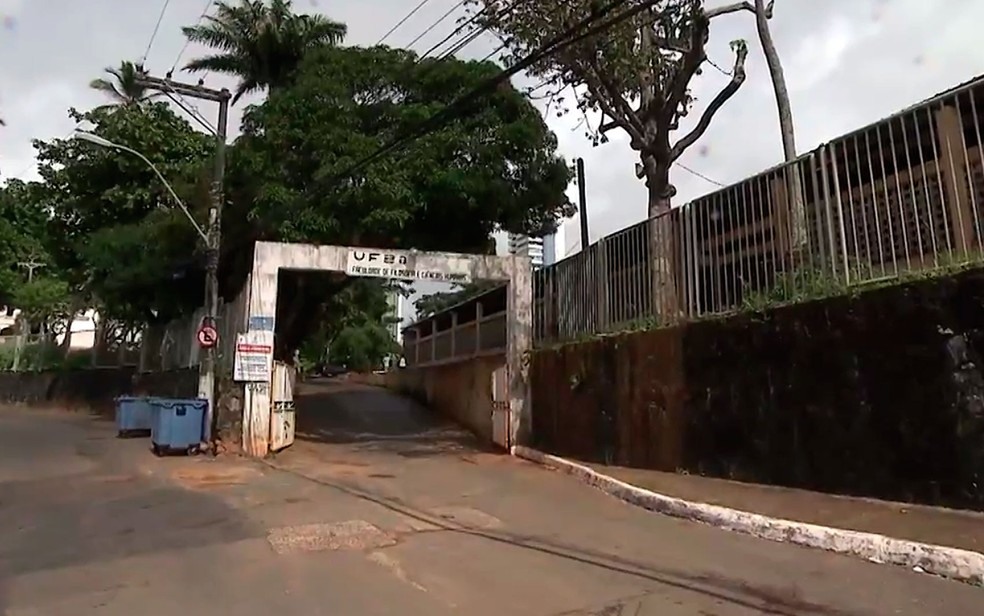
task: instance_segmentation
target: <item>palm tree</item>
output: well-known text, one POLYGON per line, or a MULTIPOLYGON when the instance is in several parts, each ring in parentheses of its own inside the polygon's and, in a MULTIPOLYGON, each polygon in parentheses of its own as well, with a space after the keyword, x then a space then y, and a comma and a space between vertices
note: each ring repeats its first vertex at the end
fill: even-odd
POLYGON ((104 70, 111 78, 99 78, 90 82, 90 87, 108 95, 114 101, 102 107, 120 106, 129 107, 159 95, 159 93, 151 93, 137 81, 141 71, 133 62, 123 61, 118 68, 109 67, 104 70))
POLYGON ((182 28, 189 41, 210 47, 218 53, 193 60, 184 68, 192 72, 214 71, 234 75, 240 78, 232 103, 238 101, 243 95, 266 88, 277 89, 288 85, 295 70, 307 52, 317 47, 338 45, 344 38, 348 29, 345 25, 320 15, 295 14, 290 0, 240 0, 238 6, 227 2, 218 2, 214 16, 208 16, 203 24, 182 28))

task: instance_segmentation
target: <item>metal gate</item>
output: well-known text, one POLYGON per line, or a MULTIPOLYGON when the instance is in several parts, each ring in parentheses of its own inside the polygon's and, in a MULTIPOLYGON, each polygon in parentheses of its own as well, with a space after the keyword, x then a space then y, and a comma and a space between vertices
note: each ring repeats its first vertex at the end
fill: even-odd
POLYGON ((271 420, 270 449, 274 451, 279 451, 293 444, 295 439, 295 406, 293 396, 296 373, 295 367, 281 362, 274 362, 272 371, 271 396, 272 411, 271 420))
POLYGON ((496 368, 492 374, 492 436, 494 444, 509 450, 511 443, 511 412, 509 398, 508 375, 507 367, 503 365, 496 368))

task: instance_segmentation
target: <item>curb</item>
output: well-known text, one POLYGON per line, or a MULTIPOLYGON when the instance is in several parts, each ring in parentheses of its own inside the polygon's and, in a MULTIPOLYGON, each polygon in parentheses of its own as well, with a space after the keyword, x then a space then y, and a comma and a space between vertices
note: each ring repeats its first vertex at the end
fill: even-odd
POLYGON ((874 562, 921 569, 926 572, 984 587, 984 553, 893 538, 876 534, 828 527, 771 517, 720 506, 687 501, 640 488, 600 473, 586 466, 523 446, 512 446, 511 455, 566 473, 623 501, 655 512, 773 541, 794 544, 862 558, 874 562))

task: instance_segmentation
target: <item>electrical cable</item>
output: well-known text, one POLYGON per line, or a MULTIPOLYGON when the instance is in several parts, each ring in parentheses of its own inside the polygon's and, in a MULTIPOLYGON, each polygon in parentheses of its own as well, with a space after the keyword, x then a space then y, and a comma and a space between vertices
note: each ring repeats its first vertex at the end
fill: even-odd
POLYGON ((376 46, 380 45, 391 35, 424 6, 432 0, 421 0, 421 2, 417 4, 415 8, 413 9, 388 31, 377 41, 376 46))
POLYGON ((408 49, 412 48, 418 41, 429 33, 460 7, 464 5, 467 0, 461 0, 451 8, 409 43, 405 46, 408 49))
POLYGON ((162 21, 171 0, 165 0, 146 48, 140 63, 142 66, 146 61, 160 28, 162 21))
POLYGON ((348 176, 392 151, 410 142, 423 137, 455 119, 454 115, 468 109, 476 99, 492 91, 505 81, 553 53, 606 30, 653 6, 659 0, 648 0, 598 25, 595 25, 578 35, 577 31, 603 19, 622 5, 626 4, 629 0, 614 0, 603 7, 593 11, 590 16, 579 21, 535 50, 517 63, 481 84, 423 122, 418 129, 407 135, 393 140, 373 153, 361 159, 347 169, 340 177, 348 176))
POLYGON ((419 56, 420 60, 422 60, 446 43, 471 24, 475 22, 487 9, 483 8, 476 12, 471 18, 460 24, 448 35, 419 56))
MULTIPOLYGON (((175 59, 169 72, 169 75, 173 73, 190 43, 190 40, 186 37, 184 43, 175 59)), ((207 15, 215 0, 206 0, 206 3, 196 22, 194 27, 197 27, 207 15)))

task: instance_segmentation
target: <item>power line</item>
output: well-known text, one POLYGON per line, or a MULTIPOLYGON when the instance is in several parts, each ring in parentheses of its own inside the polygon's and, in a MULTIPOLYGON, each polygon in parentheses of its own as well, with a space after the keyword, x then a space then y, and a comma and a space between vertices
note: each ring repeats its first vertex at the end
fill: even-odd
POLYGON ((424 6, 430 2, 430 0, 421 0, 421 2, 405 16, 379 39, 376 44, 377 46, 382 44, 386 39, 398 29, 416 13, 424 6))
POLYGON ((727 185, 711 178, 678 162, 673 163, 679 167, 695 176, 704 180, 719 187, 726 187, 727 185))
POLYGON ((345 177, 396 149, 439 129, 442 125, 456 119, 455 114, 467 109, 476 99, 495 89, 503 82, 551 54, 610 28, 653 6, 659 0, 648 0, 598 25, 594 25, 580 34, 576 34, 578 30, 602 19, 622 5, 626 4, 629 0, 614 0, 603 7, 593 11, 590 16, 579 21, 559 34, 517 63, 481 84, 426 120, 417 130, 410 134, 392 141, 375 152, 361 159, 340 175, 345 177))
MULTIPOLYGON (((190 43, 190 41, 186 36, 185 41, 173 63, 169 73, 173 73, 190 43)), ((206 3, 196 22, 194 27, 197 27, 207 15, 215 0, 206 0, 206 3)))
POLYGON ((427 57, 434 51, 439 48, 471 24, 475 22, 486 10, 484 7, 475 13, 471 18, 460 24, 449 34, 443 39, 424 52, 420 57, 421 60, 427 57))
POLYGON ((159 31, 162 21, 171 0, 165 0, 156 22, 149 41, 146 48, 141 61, 141 64, 145 63, 150 52, 153 44, 159 31))
POLYGON ((405 46, 409 49, 420 40, 446 19, 459 8, 464 5, 467 0, 461 0, 452 7, 420 34, 405 46))

